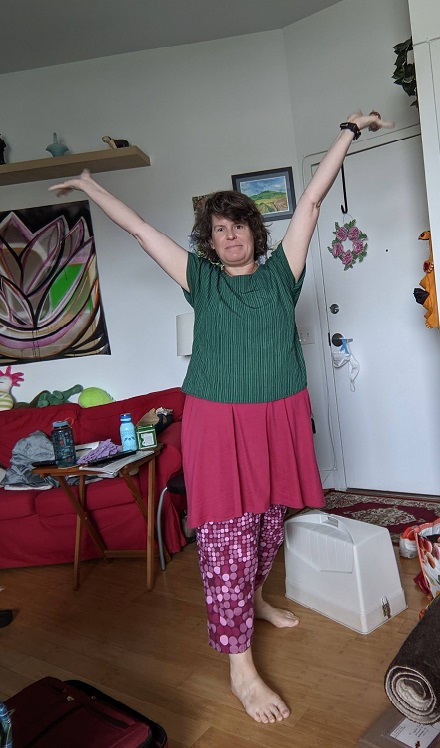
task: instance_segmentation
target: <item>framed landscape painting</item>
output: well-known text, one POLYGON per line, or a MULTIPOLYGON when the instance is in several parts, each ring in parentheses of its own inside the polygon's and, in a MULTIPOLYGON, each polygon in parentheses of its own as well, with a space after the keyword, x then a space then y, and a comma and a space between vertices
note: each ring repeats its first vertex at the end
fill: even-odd
POLYGON ((290 218, 293 214, 296 205, 293 181, 293 175, 291 167, 235 175, 231 176, 233 188, 254 200, 265 222, 290 218))

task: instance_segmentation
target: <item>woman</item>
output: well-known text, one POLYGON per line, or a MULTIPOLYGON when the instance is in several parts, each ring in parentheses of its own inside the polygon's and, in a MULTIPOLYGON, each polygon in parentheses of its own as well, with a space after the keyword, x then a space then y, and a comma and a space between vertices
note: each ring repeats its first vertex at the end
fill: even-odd
POLYGON ((351 114, 299 200, 284 239, 265 264, 255 262, 267 249, 267 232, 254 202, 234 191, 216 193, 208 199, 194 226, 193 237, 205 259, 186 251, 97 184, 86 170, 81 176, 49 188, 61 196, 73 189, 82 189, 113 221, 136 238, 141 246, 181 287, 195 311, 194 342, 191 361, 182 388, 187 394, 183 418, 182 443, 188 502, 188 525, 197 528, 199 561, 206 597, 210 646, 229 655, 232 690, 252 718, 263 723, 279 721, 289 716, 289 707, 264 682, 254 666, 251 649, 254 618, 263 618, 277 627, 295 627, 300 622, 292 612, 271 607, 263 598, 262 587, 283 538, 283 523, 286 507, 323 506, 324 500, 314 453, 304 360, 294 321, 294 311, 302 285, 307 252, 318 218, 320 205, 335 179, 352 141, 366 126, 372 130, 392 126, 373 111, 370 115, 351 114))

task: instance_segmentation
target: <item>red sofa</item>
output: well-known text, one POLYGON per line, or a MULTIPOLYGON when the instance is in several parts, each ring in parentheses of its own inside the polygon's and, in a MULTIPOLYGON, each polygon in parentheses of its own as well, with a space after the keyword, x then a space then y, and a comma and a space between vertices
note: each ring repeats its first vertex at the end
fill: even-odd
MULTIPOLYGON (((161 492, 170 476, 181 469, 181 419, 185 396, 179 388, 173 388, 85 409, 74 403, 38 408, 17 408, 0 412, 0 465, 7 468, 10 463, 12 450, 17 441, 35 431, 40 430, 50 436, 53 421, 70 419, 76 445, 108 439, 120 445, 119 418, 121 413, 130 412, 135 423, 152 408, 173 408, 173 422, 157 436, 165 446, 156 460, 156 507, 161 492)), ((61 488, 10 490, 0 487, 0 568, 9 568, 73 562, 76 521, 76 512, 61 488)), ((123 478, 111 478, 88 484, 87 490, 87 507, 108 548, 113 550, 126 549, 144 549, 146 542, 146 524, 123 478)), ((181 527, 180 516, 185 507, 185 497, 171 496, 166 492, 162 515, 163 538, 170 553, 178 552, 187 542, 181 527)), ((101 556, 87 533, 83 533, 82 559, 89 559, 101 556)), ((134 477, 144 496, 147 496, 148 463, 134 477)))

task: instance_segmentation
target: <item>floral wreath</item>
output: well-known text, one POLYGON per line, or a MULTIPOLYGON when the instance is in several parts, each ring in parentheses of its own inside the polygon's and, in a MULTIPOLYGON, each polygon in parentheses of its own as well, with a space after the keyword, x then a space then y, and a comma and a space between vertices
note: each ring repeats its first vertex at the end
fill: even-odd
POLYGON ((353 267, 357 261, 362 262, 366 255, 368 246, 365 240, 369 237, 356 226, 356 220, 354 219, 349 222, 341 226, 335 221, 334 239, 331 246, 327 248, 332 254, 334 258, 339 258, 344 266, 344 271, 353 267), (347 248, 344 244, 347 240, 351 243, 351 247, 347 248))

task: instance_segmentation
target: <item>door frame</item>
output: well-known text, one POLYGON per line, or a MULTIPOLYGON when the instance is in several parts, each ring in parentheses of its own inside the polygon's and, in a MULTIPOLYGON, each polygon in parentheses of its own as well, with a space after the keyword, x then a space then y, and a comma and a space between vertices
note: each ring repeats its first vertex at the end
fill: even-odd
MULTIPOLYGON (((328 427, 329 439, 333 456, 333 468, 321 470, 321 478, 324 486, 332 478, 332 486, 335 490, 346 491, 347 487, 341 432, 338 410, 336 391, 335 372, 331 357, 328 352, 331 348, 329 332, 328 309, 325 294, 324 278, 321 261, 321 254, 318 224, 312 238, 308 255, 308 259, 312 266, 318 311, 319 327, 319 335, 321 342, 322 367, 325 374, 325 381, 323 385, 328 406, 328 427)), ((415 125, 391 132, 381 131, 379 135, 370 138, 366 141, 354 143, 345 159, 353 157, 358 153, 421 135, 420 125, 415 125)), ((304 188, 308 185, 316 169, 327 152, 321 152, 304 156, 302 167, 302 176, 304 188)))

